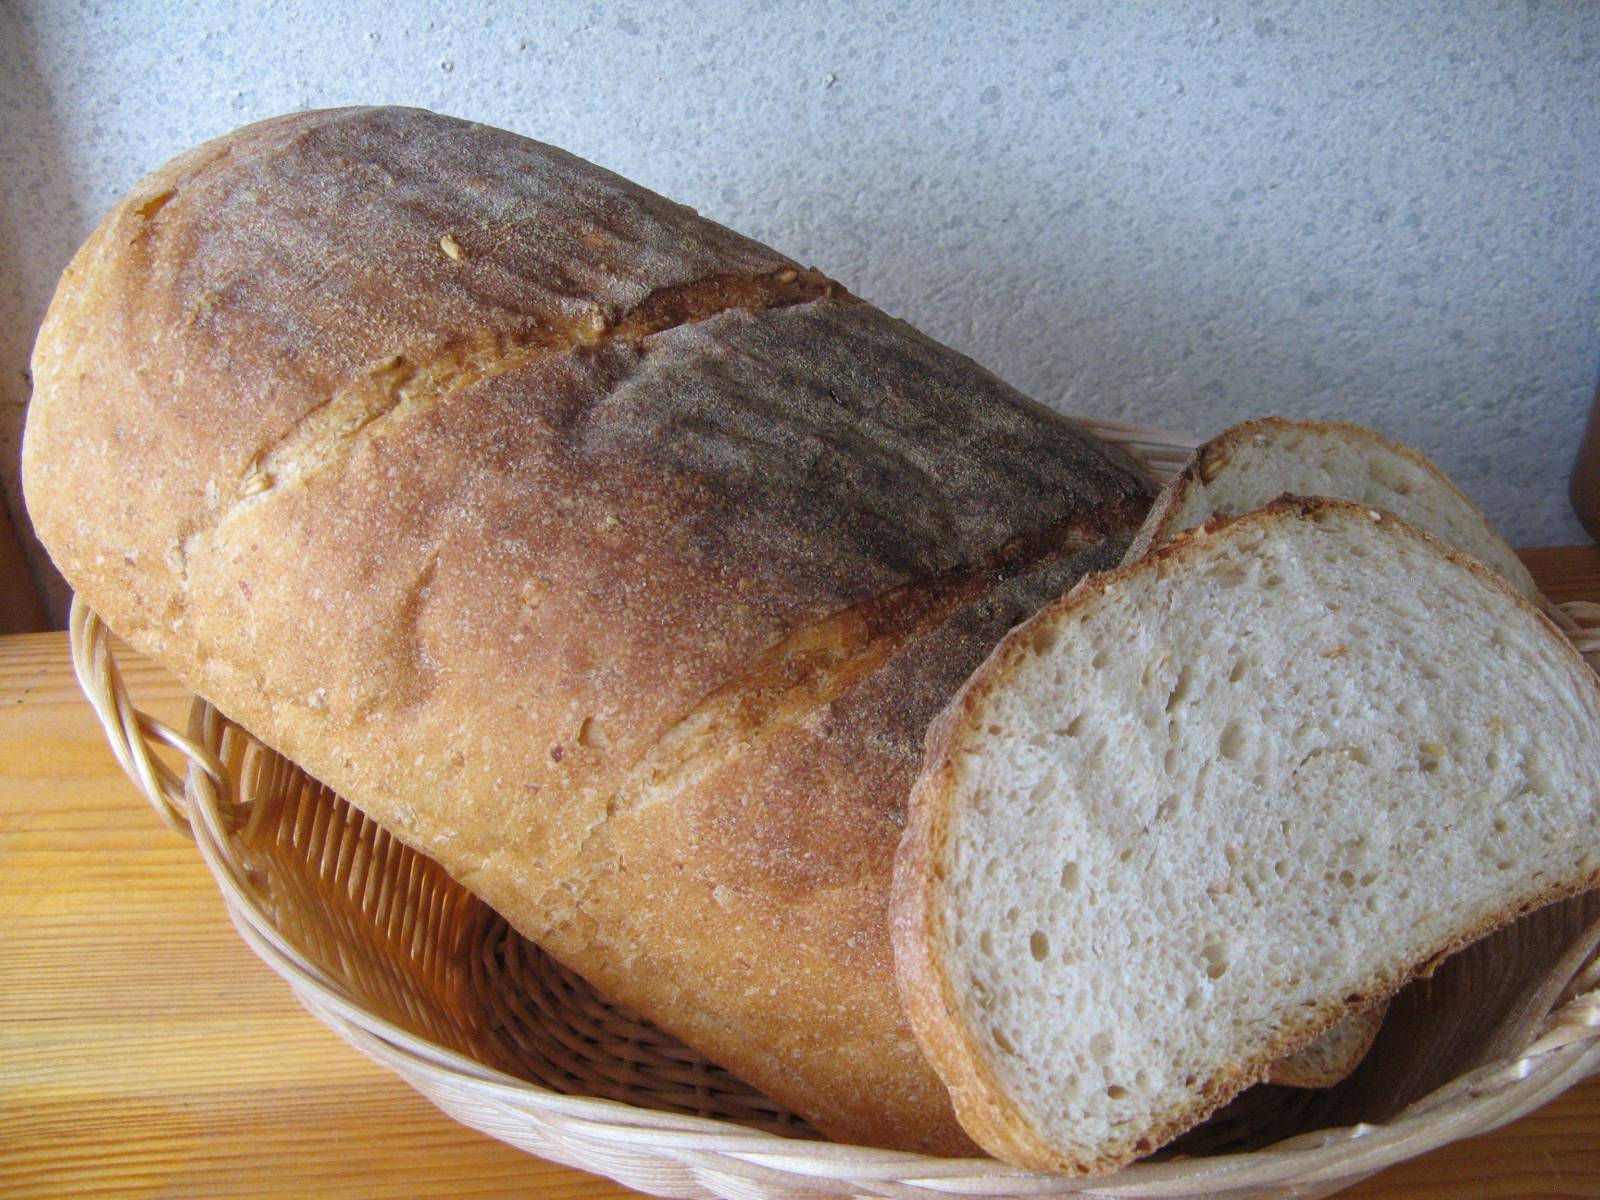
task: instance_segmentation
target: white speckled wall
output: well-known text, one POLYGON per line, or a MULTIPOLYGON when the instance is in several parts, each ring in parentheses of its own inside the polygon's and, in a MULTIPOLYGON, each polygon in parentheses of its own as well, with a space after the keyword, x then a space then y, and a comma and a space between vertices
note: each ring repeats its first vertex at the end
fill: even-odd
POLYGON ((194 142, 282 110, 358 102, 413 103, 493 123, 563 145, 813 263, 1055 406, 1204 433, 1254 414, 1326 415, 1371 423, 1432 453, 1520 544, 1580 540, 1564 490, 1600 365, 1600 3, 1199 2, 881 5, 664 0, 652 4, 328 2, 263 4, 0 0, 0 459, 14 515, 27 350, 59 269, 106 209, 145 170, 194 142))

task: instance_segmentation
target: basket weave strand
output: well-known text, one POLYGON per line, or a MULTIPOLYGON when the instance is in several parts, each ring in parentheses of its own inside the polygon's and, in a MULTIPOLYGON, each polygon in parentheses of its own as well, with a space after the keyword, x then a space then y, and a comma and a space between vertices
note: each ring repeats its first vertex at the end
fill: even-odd
MULTIPOLYGON (((136 710, 112 655, 109 631, 83 603, 74 600, 70 639, 75 670, 121 766, 170 826, 194 838, 246 943, 287 982, 305 1006, 357 1048, 395 1071, 461 1122, 538 1155, 659 1195, 752 1200, 861 1195, 907 1200, 940 1196, 1269 1197, 1326 1195, 1400 1160, 1496 1127, 1541 1105, 1600 1066, 1600 963, 1571 964, 1559 1006, 1543 1009, 1516 1052, 1470 1070, 1416 1099, 1383 1124, 1357 1123, 1296 1133, 1265 1148, 1138 1163, 1111 1176, 1085 1180, 1029 1172, 987 1160, 948 1160, 823 1142, 796 1117, 648 1023, 619 1010, 513 930, 430 860, 398 842, 354 807, 197 699, 184 735, 136 710), (184 773, 162 758, 162 747, 182 757, 184 773)), ((1151 474, 1164 479, 1185 461, 1196 440, 1131 426, 1091 421, 1093 431, 1123 445, 1151 474)), ((1285 1116, 1248 1092, 1208 1133, 1216 1147, 1249 1143, 1252 1123, 1285 1116)), ((1600 659, 1600 604, 1562 605, 1573 641, 1593 665, 1600 659)), ((1205 1147, 1207 1130, 1182 1148, 1205 1147)))

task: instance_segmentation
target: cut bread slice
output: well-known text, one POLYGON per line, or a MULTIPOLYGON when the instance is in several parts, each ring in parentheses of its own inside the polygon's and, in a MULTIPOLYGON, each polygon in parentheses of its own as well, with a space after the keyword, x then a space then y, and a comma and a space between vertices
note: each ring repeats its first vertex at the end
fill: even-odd
MULTIPOLYGON (((1269 417, 1237 424, 1199 447, 1155 503, 1124 561, 1131 561, 1167 543, 1177 534, 1215 517, 1236 515, 1256 509, 1283 494, 1326 496, 1379 506, 1484 562, 1567 629, 1571 622, 1546 602, 1519 558, 1486 517, 1434 463, 1418 451, 1391 441, 1371 429, 1354 424, 1269 417)), ((1267 1081, 1283 1085, 1314 1088, 1331 1087, 1350 1075, 1373 1043, 1387 1007, 1383 1002, 1340 1023, 1307 1047, 1273 1065, 1267 1081)))
POLYGON ((1087 580, 1010 634, 934 724, 896 865, 892 926, 901 994, 920 1045, 950 1090, 962 1126, 991 1153, 1019 1165, 1078 1173, 1104 1172, 1149 1152, 1198 1121, 1346 1015, 1394 991, 1448 953, 1531 909, 1600 882, 1600 685, 1564 637, 1529 603, 1481 565, 1383 511, 1333 500, 1283 499, 1242 517, 1214 522, 1131 564, 1087 580))
POLYGON ((1285 494, 1331 497, 1382 508, 1487 564, 1523 595, 1543 607, 1543 599, 1526 567, 1484 514, 1432 461, 1415 449, 1392 442, 1370 428, 1346 423, 1271 417, 1236 424, 1197 448, 1185 466, 1163 491, 1127 553, 1130 562, 1167 543, 1177 534, 1217 516, 1233 516, 1251 511, 1285 494))

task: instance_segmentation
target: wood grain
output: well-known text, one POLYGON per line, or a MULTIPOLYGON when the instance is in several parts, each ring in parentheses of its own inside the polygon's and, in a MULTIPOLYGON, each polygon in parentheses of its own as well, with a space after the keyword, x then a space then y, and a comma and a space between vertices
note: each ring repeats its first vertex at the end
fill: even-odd
MULTIPOLYGON (((535 1197, 544 1200, 597 1200, 631 1194, 617 1184, 524 1155, 452 1122, 392 1074, 372 1064, 297 1006, 287 989, 240 941, 192 844, 166 830, 121 775, 75 685, 62 633, 0 637, 0 938, 0 1194, 28 1196, 204 1197, 535 1197)), ((1372 1200, 1600 1196, 1600 1077, 1511 1126, 1398 1166, 1342 1194, 1372 1200)), ((1528 551, 1523 556, 1552 597, 1600 599, 1600 549, 1591 546, 1528 551)), ((171 722, 184 720, 187 695, 159 669, 127 651, 118 658, 142 707, 171 722)))

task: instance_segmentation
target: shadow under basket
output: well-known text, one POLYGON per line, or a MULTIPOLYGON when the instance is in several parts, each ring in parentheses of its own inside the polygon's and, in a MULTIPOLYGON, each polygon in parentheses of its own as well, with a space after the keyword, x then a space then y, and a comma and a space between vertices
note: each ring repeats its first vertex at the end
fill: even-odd
MULTIPOLYGON (((1158 1155, 1108 1176, 1082 1179, 1026 1171, 984 1159, 940 1159, 826 1142, 801 1120, 657 1028, 610 1004, 421 855, 203 701, 193 703, 186 736, 135 710, 114 660, 109 630, 77 600, 71 625, 74 666, 120 763, 172 826, 193 836, 244 939, 314 1014, 365 1053, 394 1070, 454 1118, 514 1146, 657 1195, 755 1200, 811 1196, 1321 1196, 1442 1144, 1493 1129, 1547 1102, 1600 1066, 1600 892, 1539 910, 1455 956, 1395 997, 1375 1047, 1348 1081, 1322 1092, 1258 1085, 1158 1155), (162 745, 183 755, 183 773, 157 752, 162 745)), ((1193 440, 1097 422, 1095 431, 1129 447, 1159 478, 1183 462, 1193 440)), ((1563 614, 1581 650, 1600 650, 1583 625, 1600 623, 1597 606, 1573 605, 1563 614)))

